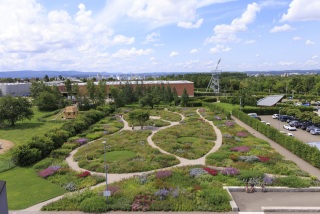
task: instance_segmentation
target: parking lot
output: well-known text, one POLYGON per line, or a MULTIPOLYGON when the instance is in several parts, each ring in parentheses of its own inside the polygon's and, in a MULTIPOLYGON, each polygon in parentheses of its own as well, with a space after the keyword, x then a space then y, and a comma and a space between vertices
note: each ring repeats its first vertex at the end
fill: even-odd
POLYGON ((308 132, 304 130, 302 130, 298 128, 297 129, 296 131, 289 131, 283 128, 283 125, 288 123, 284 122, 282 122, 276 119, 273 119, 271 115, 266 115, 268 116, 258 116, 260 117, 262 121, 264 121, 268 122, 272 126, 280 131, 283 131, 292 133, 294 137, 306 143, 311 142, 320 142, 320 135, 312 135, 308 132))

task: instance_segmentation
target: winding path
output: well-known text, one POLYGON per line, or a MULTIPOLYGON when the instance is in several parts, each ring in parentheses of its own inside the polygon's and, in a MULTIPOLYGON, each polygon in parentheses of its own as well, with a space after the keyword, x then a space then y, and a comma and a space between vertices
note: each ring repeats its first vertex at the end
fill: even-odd
MULTIPOLYGON (((222 143, 222 136, 221 132, 213 123, 213 122, 206 119, 199 113, 199 109, 196 110, 197 114, 206 122, 210 124, 213 128, 216 134, 216 139, 215 144, 209 152, 201 158, 193 160, 183 158, 167 152, 159 147, 153 142, 152 137, 159 131, 174 126, 181 124, 178 122, 173 122, 165 120, 171 124, 168 126, 157 128, 159 127, 145 127, 145 129, 150 129, 152 132, 152 134, 148 136, 147 141, 151 147, 159 149, 161 153, 172 155, 176 157, 180 162, 179 164, 163 169, 168 169, 170 168, 191 165, 205 165, 205 160, 206 156, 217 151, 221 147, 222 143)), ((145 172, 141 172, 120 174, 114 174, 108 173, 107 176, 108 184, 115 182, 138 175, 149 173, 160 170, 161 169, 156 169, 158 170, 153 170, 145 172)), ((66 159, 66 161, 70 167, 72 169, 79 172, 83 171, 87 171, 87 169, 80 168, 77 162, 73 158, 79 149, 87 145, 84 145, 72 151, 66 159)), ((40 211, 42 207, 57 200, 61 199, 64 195, 63 195, 38 204, 28 208, 23 211, 40 211)), ((129 128, 128 122, 123 119, 124 127, 119 131, 125 130, 129 130, 133 131, 131 126, 129 128)), ((90 172, 93 176, 94 175, 106 176, 106 173, 90 172)), ((105 185, 105 183, 101 183, 97 185, 90 188, 96 188, 96 187, 105 185)), ((177 113, 181 116, 181 120, 185 120, 185 116, 179 113, 177 113)), ((134 130, 140 130, 140 127, 134 127, 134 130)), ((91 141, 90 144, 96 141, 91 141)), ((160 119, 158 116, 156 119, 160 119)), ((71 192, 66 194, 72 194, 71 192)))

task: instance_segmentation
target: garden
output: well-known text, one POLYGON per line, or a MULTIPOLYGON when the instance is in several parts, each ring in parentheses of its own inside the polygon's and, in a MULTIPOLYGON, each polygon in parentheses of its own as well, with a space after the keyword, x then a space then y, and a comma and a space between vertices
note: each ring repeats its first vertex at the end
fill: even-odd
MULTIPOLYGON (((206 166, 200 165, 195 166, 177 167, 169 169, 160 169, 154 172, 145 173, 117 182, 108 185, 107 190, 111 192, 111 197, 105 198, 102 193, 105 187, 98 187, 93 190, 88 190, 67 196, 42 208, 46 211, 59 210, 78 210, 86 212, 102 212, 114 210, 133 211, 202 211, 225 212, 232 210, 229 204, 230 198, 222 186, 245 186, 246 181, 256 185, 277 186, 284 186, 298 188, 314 186, 319 186, 319 181, 302 170, 290 161, 286 160, 265 142, 255 138, 231 120, 227 120, 225 115, 221 112, 213 112, 204 108, 199 110, 203 117, 212 119, 215 125, 219 127, 223 135, 223 143, 218 152, 207 155, 206 166)), ((125 152, 128 157, 137 151, 124 149, 121 142, 129 136, 120 139, 116 135, 120 133, 114 134, 119 143, 113 143, 114 138, 108 149, 110 156, 108 165, 115 161, 123 161, 118 159, 122 156, 112 152, 125 152)), ((178 110, 186 115, 185 123, 199 121, 194 109, 178 110)), ((102 150, 102 143, 97 141, 98 150, 102 150)), ((136 131, 140 135, 149 131, 136 131)), ((85 152, 81 152, 83 157, 85 152)), ((172 127, 167 130, 176 128, 172 127)), ((124 131, 121 135, 125 135, 124 131)))

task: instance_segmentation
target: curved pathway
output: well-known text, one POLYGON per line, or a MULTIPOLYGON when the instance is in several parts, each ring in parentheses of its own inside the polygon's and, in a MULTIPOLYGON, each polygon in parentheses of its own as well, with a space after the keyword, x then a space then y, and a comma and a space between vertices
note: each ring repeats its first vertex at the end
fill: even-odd
MULTIPOLYGON (((149 145, 160 150, 161 153, 172 155, 176 157, 180 162, 179 164, 169 167, 163 169, 168 169, 170 168, 191 165, 205 165, 205 160, 206 156, 217 151, 221 147, 222 143, 222 136, 221 132, 213 123, 213 122, 206 119, 199 113, 199 109, 197 109, 197 114, 206 122, 210 124, 213 128, 216 134, 216 139, 215 144, 211 150, 207 154, 202 157, 198 159, 193 160, 182 158, 167 152, 154 144, 152 138, 154 134, 161 130, 174 126, 179 125, 181 122, 176 122, 166 121, 171 124, 168 126, 157 128, 159 127, 145 127, 145 129, 151 129, 152 134, 148 136, 147 141, 149 145)), ((140 175, 153 172, 162 169, 153 170, 145 172, 128 173, 122 174, 107 174, 107 178, 108 184, 119 181, 123 179, 132 177, 136 175, 140 175)), ((70 154, 66 159, 66 161, 70 167, 72 169, 79 172, 84 171, 89 171, 79 167, 78 163, 74 161, 73 156, 77 153, 78 149, 83 147, 96 141, 92 141, 87 144, 77 148, 77 149, 73 150, 70 154)), ((28 208, 23 211, 40 211, 42 207, 57 200, 61 199, 64 195, 63 195, 38 204, 28 208)), ((129 127, 128 122, 122 118, 123 124, 124 122, 124 127, 118 131, 127 130, 132 130, 132 127, 129 127)), ((106 173, 90 172, 93 175, 98 175, 106 177, 106 173)), ((97 185, 90 188, 96 188, 96 187, 105 185, 105 183, 101 183, 97 185)), ((185 116, 179 113, 178 113, 181 117, 181 121, 185 119, 185 116)), ((134 130, 140 130, 140 127, 134 127, 134 130)), ((66 194, 72 194, 71 192, 66 194)), ((156 119, 161 119, 157 117, 156 119)))

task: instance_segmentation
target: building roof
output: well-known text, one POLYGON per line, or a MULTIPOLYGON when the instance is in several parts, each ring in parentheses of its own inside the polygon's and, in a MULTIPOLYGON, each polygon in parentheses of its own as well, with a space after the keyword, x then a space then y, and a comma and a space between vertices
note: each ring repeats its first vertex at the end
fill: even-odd
MULTIPOLYGON (((166 84, 192 84, 193 82, 185 80, 169 81, 164 80, 152 81, 132 80, 134 81, 108 81, 107 80, 106 85, 114 86, 112 85, 124 85, 128 83, 129 84, 145 84, 149 85, 166 84)), ((64 85, 64 82, 46 82, 44 83, 51 86, 55 86, 64 85)), ((78 83, 78 85, 86 85, 86 83, 78 83)), ((98 82, 95 82, 95 85, 98 85, 98 82)))
POLYGON ((78 110, 77 106, 68 106, 65 108, 65 112, 71 112, 78 111, 78 110))
POLYGON ((273 106, 277 104, 284 96, 285 95, 272 95, 268 96, 257 101, 257 106, 273 106))

